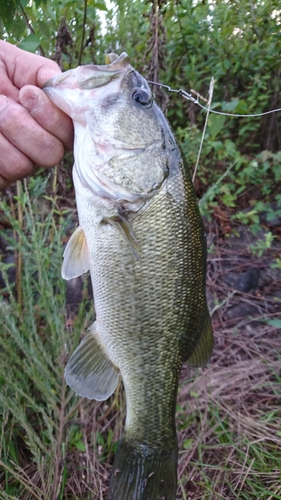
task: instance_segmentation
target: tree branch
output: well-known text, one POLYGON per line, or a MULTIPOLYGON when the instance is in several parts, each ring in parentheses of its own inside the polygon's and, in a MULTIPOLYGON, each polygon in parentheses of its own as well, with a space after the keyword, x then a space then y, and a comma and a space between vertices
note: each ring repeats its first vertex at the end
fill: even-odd
POLYGON ((82 61, 83 52, 84 48, 85 30, 85 28, 87 17, 87 0, 84 0, 84 15, 83 19, 82 36, 80 50, 78 61, 78 65, 80 66, 82 61))

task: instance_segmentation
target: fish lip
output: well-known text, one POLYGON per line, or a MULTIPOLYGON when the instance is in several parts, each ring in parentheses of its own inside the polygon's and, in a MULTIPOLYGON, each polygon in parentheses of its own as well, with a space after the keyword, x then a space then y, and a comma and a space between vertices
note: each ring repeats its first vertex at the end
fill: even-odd
POLYGON ((121 147, 123 146, 117 147, 119 146, 114 146, 114 150, 115 149, 119 151, 120 150, 126 152, 133 152, 137 153, 142 152, 147 148, 145 147, 138 148, 132 147, 131 148, 126 145, 126 147, 121 147))
POLYGON ((68 70, 68 71, 61 73, 52 77, 45 82, 42 88, 44 89, 49 87, 53 87, 61 83, 69 77, 71 73, 73 73, 74 70, 68 70))
POLYGON ((104 86, 112 80, 119 77, 124 73, 128 71, 128 67, 130 67, 128 56, 125 52, 122 54, 107 65, 82 65, 54 76, 47 80, 41 88, 46 89, 50 87, 56 87, 61 84, 66 80, 74 76, 72 83, 68 82, 69 87, 78 87, 81 89, 87 89, 88 82, 92 80, 94 85, 95 77, 95 75, 97 80, 100 78, 101 74, 108 75, 108 82, 104 82, 95 86, 95 85, 91 88, 96 88, 100 86, 104 86))
POLYGON ((124 68, 112 70, 107 67, 100 67, 93 65, 87 65, 83 66, 79 66, 77 69, 76 78, 76 83, 79 88, 83 90, 93 90, 101 87, 105 87, 112 81, 119 78, 124 72, 124 68))
POLYGON ((53 81, 54 77, 53 77, 49 79, 44 83, 44 84, 42 88, 44 90, 49 87, 52 87, 53 85, 53 81))

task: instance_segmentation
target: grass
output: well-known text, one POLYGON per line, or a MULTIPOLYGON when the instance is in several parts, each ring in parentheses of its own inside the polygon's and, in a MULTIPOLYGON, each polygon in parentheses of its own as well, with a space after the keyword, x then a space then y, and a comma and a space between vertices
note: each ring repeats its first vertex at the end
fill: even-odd
MULTIPOLYGON (((259 327, 245 335, 245 331, 241 332, 225 331, 221 334, 217 332, 217 342, 212 363, 205 369, 199 371, 198 376, 183 381, 179 395, 180 415, 193 415, 193 423, 186 428, 180 430, 180 443, 184 444, 188 439, 192 444, 189 449, 180 451, 179 477, 182 490, 188 492, 187 499, 261 499, 265 500, 281 498, 280 480, 281 476, 281 453, 280 372, 281 364, 280 351, 281 343, 279 333, 267 327, 259 327), (245 356, 241 356, 241 347, 246 343, 245 356), (230 352, 232 358, 230 364, 228 358, 230 352)), ((183 379, 190 374, 186 368, 183 373, 183 379)))
MULTIPOLYGON (((16 286, 9 282, 10 263, 0 262, 0 268, 5 284, 0 293, 1 324, 0 335, 0 499, 7 500, 58 500, 105 499, 112 460, 117 441, 121 434, 125 413, 124 397, 121 386, 107 402, 97 403, 78 398, 66 387, 63 376, 65 362, 78 343, 82 333, 93 321, 94 312, 85 295, 75 316, 71 315, 66 304, 66 285, 60 276, 62 257, 62 241, 65 241, 72 214, 62 208, 62 202, 55 196, 44 196, 46 185, 40 178, 30 180, 28 189, 20 187, 17 196, 0 201, 1 227, 11 253, 16 252, 16 262, 21 270, 16 286)), ((185 500, 257 500, 281 500, 281 436, 280 391, 281 383, 280 332, 272 326, 246 320, 234 328, 226 329, 222 320, 222 309, 229 307, 229 301, 223 301, 214 314, 216 345, 212 361, 207 368, 194 371, 183 368, 178 401, 177 422, 179 441, 179 481, 178 498, 185 500)))

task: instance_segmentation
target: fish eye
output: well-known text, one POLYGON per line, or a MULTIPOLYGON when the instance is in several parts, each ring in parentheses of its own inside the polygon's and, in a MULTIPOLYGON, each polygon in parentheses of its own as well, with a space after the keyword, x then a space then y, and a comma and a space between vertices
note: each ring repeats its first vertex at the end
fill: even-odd
POLYGON ((132 98, 137 106, 148 108, 152 107, 153 100, 151 94, 146 90, 142 88, 137 88, 133 90, 132 94, 132 98))

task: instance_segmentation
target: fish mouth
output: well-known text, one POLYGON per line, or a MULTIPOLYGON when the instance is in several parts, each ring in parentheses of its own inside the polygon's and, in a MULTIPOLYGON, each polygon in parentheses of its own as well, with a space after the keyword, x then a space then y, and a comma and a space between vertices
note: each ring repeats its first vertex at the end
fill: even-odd
POLYGON ((65 89, 74 88, 87 89, 89 90, 105 86, 113 80, 120 77, 121 74, 126 72, 128 67, 130 66, 129 61, 129 56, 124 52, 119 56, 113 53, 108 54, 106 57, 107 65, 88 65, 78 66, 77 68, 66 71, 51 78, 45 82, 43 89, 46 90, 51 87, 54 88, 59 86, 61 90, 65 89))
POLYGON ((72 73, 73 71, 74 70, 70 70, 54 76, 49 79, 44 83, 43 88, 44 90, 49 87, 60 84, 61 83, 69 77, 71 71, 72 73))
POLYGON ((100 66, 96 65, 84 65, 56 75, 45 82, 43 90, 54 103, 74 120, 84 124, 85 126, 85 121, 82 117, 82 112, 89 108, 92 99, 102 99, 108 96, 110 85, 110 94, 120 93, 121 86, 124 77, 132 68, 129 63, 129 59, 126 53, 122 53, 119 57, 115 54, 109 54, 106 59, 108 64, 100 66))
POLYGON ((52 88, 54 89, 59 88, 61 92, 66 89, 68 90, 77 88, 82 90, 86 89, 87 90, 95 89, 100 87, 105 86, 113 80, 119 77, 123 71, 119 69, 112 71, 103 70, 101 67, 90 65, 85 65, 72 70, 67 71, 61 74, 55 76, 48 80, 43 86, 43 90, 48 92, 48 89, 52 88))

